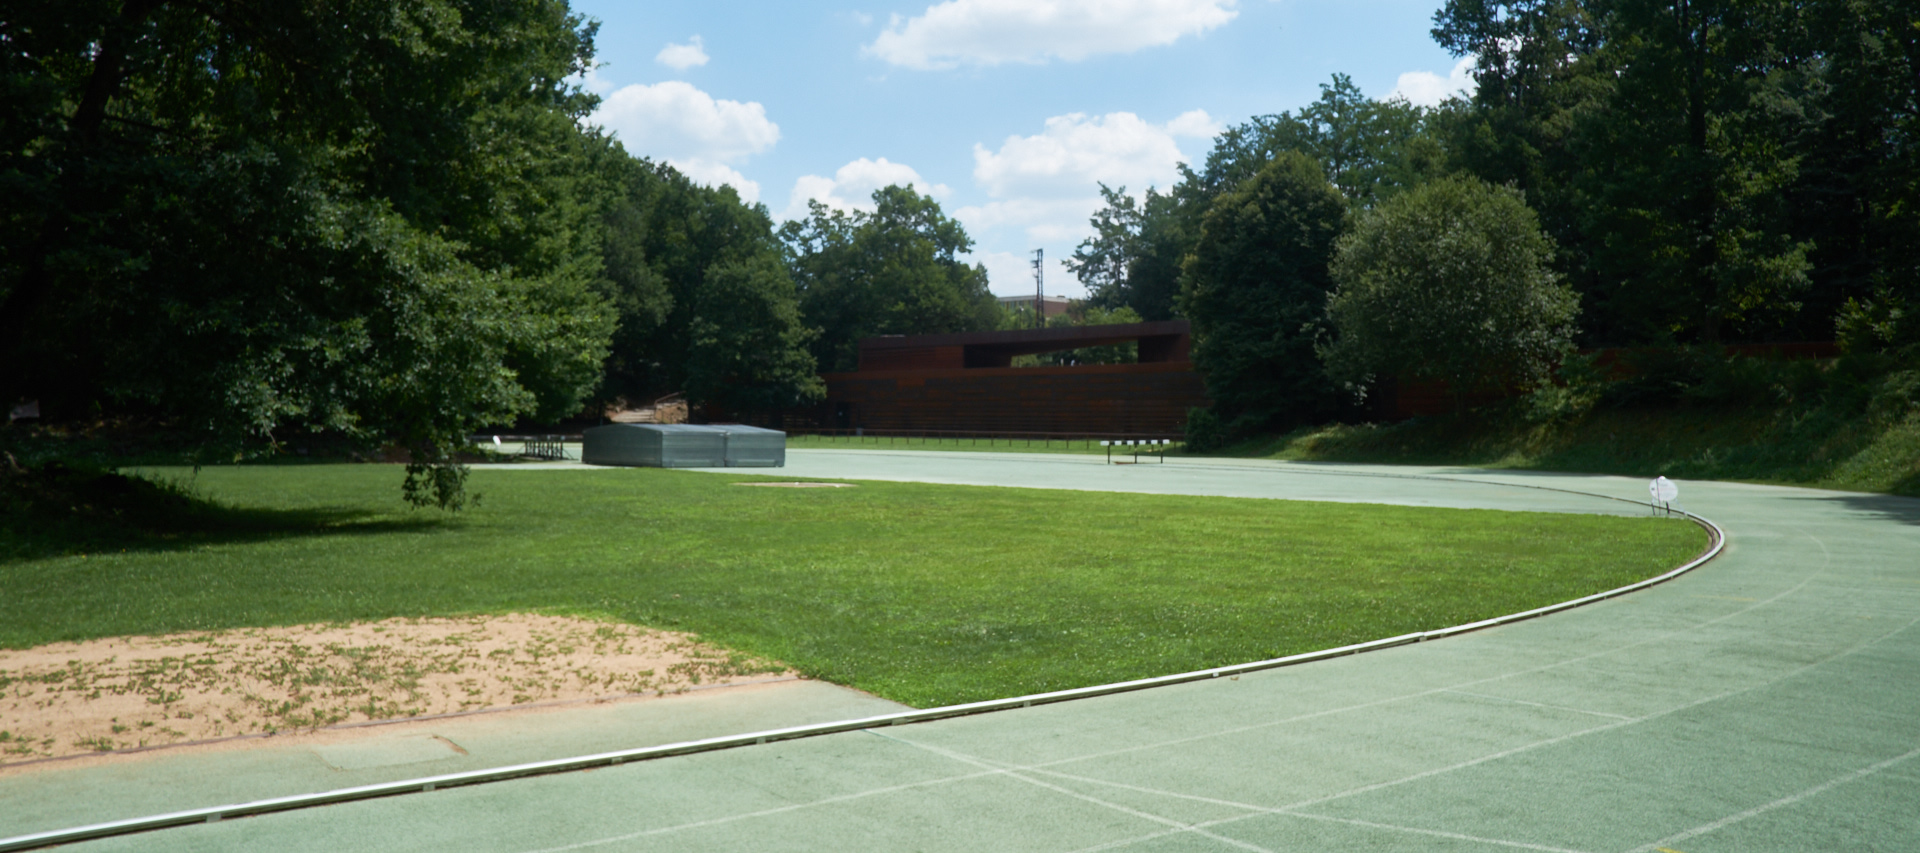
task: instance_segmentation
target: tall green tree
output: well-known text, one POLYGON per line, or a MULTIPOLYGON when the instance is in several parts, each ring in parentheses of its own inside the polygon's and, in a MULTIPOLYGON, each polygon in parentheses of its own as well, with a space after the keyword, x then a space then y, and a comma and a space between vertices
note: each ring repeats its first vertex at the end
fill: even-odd
POLYGON ((1785 146, 1798 107, 1781 88, 1778 4, 1704 0, 1611 0, 1598 4, 1607 40, 1589 59, 1610 82, 1575 121, 1584 167, 1571 183, 1588 202, 1582 216, 1591 241, 1595 310, 1617 328, 1643 324, 1636 337, 1664 336, 1715 343, 1760 326, 1778 325, 1799 310, 1798 298, 1807 285, 1807 244, 1792 236, 1784 193, 1797 178, 1797 162, 1785 146))
POLYGON ((1438 119, 1455 163, 1486 180, 1521 187, 1559 245, 1559 269, 1585 297, 1588 343, 1827 338, 1845 304, 1862 318, 1900 313, 1916 240, 1907 211, 1915 194, 1912 123, 1917 101, 1912 4, 1839 0, 1452 0, 1436 16, 1435 38, 1458 55, 1476 55, 1478 88, 1470 104, 1438 119))
POLYGON ((451 455, 476 425, 572 411, 597 380, 610 318, 592 288, 599 273, 596 159, 609 143, 580 126, 595 100, 566 81, 591 61, 593 28, 555 0, 415 0, 321 4, 85 0, 10 8, 0 28, 0 363, 0 400, 36 396, 55 419, 100 414, 145 417, 199 430, 221 453, 270 443, 292 431, 331 432, 369 443, 395 441, 412 451, 407 494, 418 501, 457 507, 464 475, 451 455))
POLYGON ((1194 326, 1193 359, 1215 404, 1209 417, 1227 436, 1311 423, 1342 413, 1347 401, 1321 369, 1314 350, 1316 339, 1325 334, 1325 304, 1332 285, 1328 265, 1349 213, 1345 197, 1327 180, 1321 165, 1300 152, 1281 152, 1253 176, 1219 198, 1206 213, 1196 247, 1185 263, 1181 307, 1194 326))
POLYGON ((1843 336, 1861 346, 1920 345, 1920 204, 1920 72, 1920 11, 1912 3, 1869 0, 1813 0, 1793 5, 1781 42, 1789 66, 1799 70, 1789 92, 1800 108, 1802 121, 1793 127, 1789 151, 1798 159, 1798 178, 1789 196, 1794 233, 1814 246, 1808 257, 1812 285, 1800 299, 1805 306, 1794 332, 1810 340, 1825 336, 1825 323, 1838 316, 1846 327, 1843 336))
POLYGON ((935 201, 906 187, 888 186, 873 193, 874 211, 837 211, 811 201, 808 217, 787 222, 780 231, 799 292, 802 315, 807 325, 821 332, 812 345, 816 360, 824 370, 852 370, 857 367, 859 339, 875 335, 943 333, 994 329, 1001 310, 989 291, 985 268, 958 259, 973 245, 961 224, 945 215, 935 201))
POLYGON ((1205 196, 1217 196, 1249 178, 1282 152, 1299 152, 1319 163, 1329 181, 1356 207, 1364 208, 1435 175, 1444 167, 1444 152, 1437 140, 1426 132, 1427 111, 1400 99, 1381 101, 1367 98, 1346 74, 1334 74, 1331 83, 1322 84, 1320 98, 1300 110, 1260 116, 1223 132, 1216 140, 1202 168, 1182 179, 1205 196))
POLYGON ((694 297, 689 323, 685 389, 691 401, 716 405, 734 417, 756 415, 775 417, 782 411, 824 398, 824 387, 806 345, 816 333, 801 323, 795 287, 779 255, 768 252, 709 266, 704 285, 694 297))
POLYGON ((1217 198, 1245 182, 1283 152, 1297 152, 1312 159, 1355 209, 1364 209, 1446 170, 1446 152, 1429 128, 1430 112, 1401 100, 1368 100, 1347 75, 1335 74, 1315 102, 1299 110, 1258 117, 1220 133, 1200 170, 1182 166, 1182 179, 1162 193, 1150 187, 1140 199, 1102 185, 1104 206, 1090 220, 1095 232, 1078 246, 1068 266, 1088 288, 1090 301, 1105 308, 1131 307, 1148 320, 1172 319, 1177 310, 1181 265, 1200 237, 1201 221, 1217 198))
POLYGON ((1334 336, 1320 351, 1331 377, 1362 393, 1377 377, 1440 380, 1447 382, 1458 406, 1473 392, 1534 387, 1548 380, 1556 363, 1570 347, 1579 297, 1549 268, 1554 248, 1517 190, 1492 186, 1473 178, 1452 177, 1430 182, 1361 215, 1353 230, 1340 240, 1330 269, 1336 288, 1326 303, 1334 336))
POLYGON ((1128 309, 1149 322, 1173 319, 1177 311, 1181 260, 1191 248, 1197 227, 1196 203, 1182 207, 1181 197, 1149 188, 1141 201, 1127 194, 1124 186, 1117 189, 1099 185, 1105 206, 1089 220, 1096 233, 1083 241, 1064 265, 1086 286, 1090 305, 1105 310, 1128 309))
MULTIPOLYGON (((619 191, 607 214, 604 292, 619 314, 601 393, 602 399, 624 398, 635 402, 684 390, 696 402, 723 403, 724 387, 692 376, 697 369, 708 379, 716 376, 711 366, 720 355, 708 345, 696 346, 696 326, 702 317, 702 293, 715 282, 714 271, 728 267, 759 271, 780 263, 782 249, 765 206, 744 204, 731 187, 703 187, 667 165, 631 160, 621 166, 619 191), (706 359, 707 367, 695 367, 698 359, 706 359)), ((776 326, 741 331, 763 343, 805 340, 804 326, 793 312, 770 306, 752 317, 776 326)), ((796 299, 790 279, 782 286, 756 274, 746 280, 766 284, 759 292, 768 299, 796 299)), ((786 364, 807 352, 802 348, 760 352, 769 365, 786 364)), ((719 280, 739 286, 736 275, 719 280)))

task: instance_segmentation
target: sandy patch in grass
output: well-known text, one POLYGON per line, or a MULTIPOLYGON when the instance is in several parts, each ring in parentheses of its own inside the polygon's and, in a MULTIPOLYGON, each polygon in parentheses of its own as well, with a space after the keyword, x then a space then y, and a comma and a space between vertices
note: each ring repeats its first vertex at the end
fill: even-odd
POLYGON ((372 623, 308 625, 109 639, 0 651, 0 764, 45 758, 269 732, 304 731, 335 725, 587 698, 684 691, 696 685, 722 684, 786 673, 784 666, 699 643, 689 635, 568 617, 512 615, 485 617, 395 619, 372 623))

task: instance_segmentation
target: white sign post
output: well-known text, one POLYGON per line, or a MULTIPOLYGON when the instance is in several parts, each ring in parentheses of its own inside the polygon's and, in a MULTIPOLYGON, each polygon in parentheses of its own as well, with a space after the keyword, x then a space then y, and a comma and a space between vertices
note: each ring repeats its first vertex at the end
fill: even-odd
POLYGON ((1657 508, 1664 508, 1667 512, 1671 512, 1671 502, 1677 498, 1678 492, 1677 484, 1662 475, 1649 482, 1649 490, 1652 500, 1651 504, 1657 508))

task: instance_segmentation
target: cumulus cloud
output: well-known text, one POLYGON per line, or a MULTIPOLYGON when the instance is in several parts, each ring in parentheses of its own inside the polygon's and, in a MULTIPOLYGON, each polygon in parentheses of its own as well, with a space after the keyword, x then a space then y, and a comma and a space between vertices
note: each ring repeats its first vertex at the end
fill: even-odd
POLYGON ((709 57, 704 50, 702 38, 695 34, 686 45, 670 43, 656 55, 655 61, 679 71, 692 67, 702 66, 708 63, 709 57))
MULTIPOLYGON (((975 236, 992 242, 992 233, 1015 230, 1028 245, 1045 245, 1049 254, 1048 292, 1076 293, 1081 287, 1060 264, 1073 246, 1092 232, 1087 220, 1104 205, 1097 185, 1123 186, 1138 197, 1150 186, 1168 187, 1179 178, 1178 166, 1189 159, 1179 146, 1180 139, 1209 140, 1222 129, 1205 111, 1194 110, 1157 125, 1126 111, 1096 117, 1078 113, 1049 118, 1038 135, 1009 137, 995 150, 976 144, 974 179, 993 199, 985 204, 960 208, 953 213, 975 236)), ((987 265, 996 292, 1019 292, 1031 279, 1031 270, 1009 253, 987 251, 977 258, 987 265)))
POLYGON ((1097 197, 1096 184, 1125 185, 1144 190, 1147 185, 1167 186, 1178 179, 1178 165, 1186 160, 1174 137, 1211 137, 1217 126, 1205 112, 1197 110, 1182 115, 1165 125, 1154 125, 1127 111, 1095 117, 1077 113, 1049 118, 1041 135, 1008 137, 996 152, 976 143, 974 177, 993 197, 1097 197))
MULTIPOLYGON (((592 119, 613 133, 630 154, 667 161, 695 180, 710 185, 731 185, 750 203, 759 199, 759 186, 733 167, 748 156, 770 149, 780 138, 779 127, 767 117, 762 103, 719 100, 683 81, 669 81, 650 85, 628 85, 607 93, 592 119)), ((587 83, 598 80, 589 72, 587 83)))
POLYGON ((892 162, 883 157, 876 160, 862 157, 839 168, 831 178, 815 175, 807 175, 797 179, 782 219, 793 219, 807 216, 809 200, 816 200, 831 208, 847 211, 858 210, 871 211, 874 207, 870 198, 875 190, 892 185, 910 186, 917 192, 939 198, 951 192, 946 185, 929 183, 912 168, 905 164, 892 162))
POLYGON ((971 231, 984 231, 1004 227, 1019 227, 1029 240, 1049 244, 1067 243, 1075 244, 1090 233, 1088 219, 1104 205, 1102 199, 1098 195, 1068 199, 1044 199, 1024 198, 994 201, 983 205, 962 207, 953 214, 971 231))
POLYGON ((1013 63, 1041 63, 1054 58, 1073 62, 1098 54, 1124 53, 1167 44, 1220 27, 1237 17, 1237 0, 947 0, 908 20, 897 15, 865 51, 893 65, 920 70, 1013 63))
POLYGON ((1445 79, 1433 72, 1423 71, 1408 72, 1399 75, 1396 87, 1386 96, 1388 100, 1398 97, 1418 106, 1433 107, 1456 95, 1471 95, 1478 85, 1471 74, 1477 58, 1470 56, 1460 60, 1445 79))
POLYGON ((595 120, 614 132, 631 153, 666 158, 702 158, 725 163, 771 148, 780 137, 779 127, 768 119, 762 103, 719 100, 683 81, 669 81, 651 85, 628 85, 607 95, 595 114, 595 120))
POLYGON ((668 158, 668 162, 683 174, 698 183, 710 186, 724 185, 733 187, 744 202, 750 205, 760 202, 760 187, 758 183, 747 178, 737 170, 718 162, 697 158, 668 158))
MULTIPOLYGON (((1033 290, 1033 274, 1030 255, 1007 252, 982 252, 968 255, 962 258, 963 262, 978 264, 986 268, 990 285, 995 293, 1001 295, 1024 295, 1031 297, 1033 290)), ((1049 292, 1058 295, 1061 286, 1069 280, 1064 272, 1058 268, 1058 260, 1049 257, 1046 273, 1046 282, 1049 292)))

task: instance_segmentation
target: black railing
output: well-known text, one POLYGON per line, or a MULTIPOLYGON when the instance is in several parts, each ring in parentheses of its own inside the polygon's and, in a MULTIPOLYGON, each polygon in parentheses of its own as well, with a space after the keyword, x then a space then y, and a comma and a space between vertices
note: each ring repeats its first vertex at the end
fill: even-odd
POLYGON ((504 444, 510 442, 522 445, 520 455, 542 459, 561 460, 570 459, 565 447, 566 442, 578 442, 582 440, 582 435, 562 435, 558 434, 528 435, 487 434, 470 436, 471 442, 483 446, 504 444))

